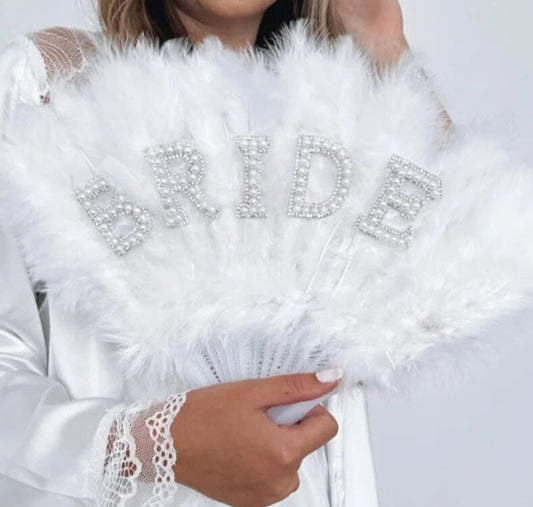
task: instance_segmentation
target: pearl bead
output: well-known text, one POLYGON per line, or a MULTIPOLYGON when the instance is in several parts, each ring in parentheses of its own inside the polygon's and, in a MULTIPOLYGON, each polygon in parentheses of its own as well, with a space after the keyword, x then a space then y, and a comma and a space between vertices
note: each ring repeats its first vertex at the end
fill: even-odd
POLYGON ((296 158, 296 163, 290 195, 288 214, 292 217, 305 218, 323 218, 330 215, 340 208, 349 194, 351 184, 352 162, 347 153, 340 145, 330 139, 307 135, 299 136, 296 158), (319 154, 328 157, 334 162, 337 172, 336 184, 333 193, 326 201, 309 204, 305 202, 311 165, 311 159, 314 154, 319 154))
POLYGON ((124 255, 135 246, 142 244, 148 237, 151 227, 151 214, 140 206, 129 203, 124 204, 125 196, 116 192, 102 176, 97 176, 82 188, 76 191, 76 197, 102 236, 118 256, 124 255), (121 227, 127 231, 119 234, 114 230, 121 218, 129 215, 132 219, 132 226, 121 227), (109 192, 113 195, 107 204, 103 205, 97 201, 99 196, 109 192), (89 203, 89 208, 85 205, 89 203))
POLYGON ((244 190, 243 201, 236 204, 235 209, 237 217, 242 219, 261 218, 267 218, 266 206, 263 203, 263 193, 261 187, 261 182, 263 174, 263 166, 262 162, 263 156, 270 150, 270 138, 266 137, 244 136, 240 136, 235 139, 235 144, 237 148, 244 156, 244 190))
POLYGON ((218 206, 207 203, 205 195, 199 186, 205 174, 205 160, 199 150, 190 143, 186 142, 147 148, 144 153, 145 158, 150 165, 154 174, 164 210, 165 223, 169 227, 186 226, 189 222, 189 216, 179 201, 179 195, 185 196, 193 205, 196 209, 209 218, 214 219, 219 218, 221 210, 218 206), (169 167, 171 162, 183 164, 184 172, 174 174, 169 167))
POLYGON ((442 195, 442 184, 440 178, 394 154, 390 159, 388 165, 388 174, 385 184, 380 193, 376 202, 371 209, 368 215, 358 217, 354 226, 362 232, 374 238, 397 246, 408 247, 413 236, 413 232, 411 227, 401 230, 389 226, 382 223, 389 209, 395 209, 399 212, 401 217, 407 221, 412 222, 416 219, 424 203, 428 200, 439 199, 442 195), (400 192, 401 186, 409 182, 424 190, 425 198, 421 199, 415 196, 408 196, 400 192))

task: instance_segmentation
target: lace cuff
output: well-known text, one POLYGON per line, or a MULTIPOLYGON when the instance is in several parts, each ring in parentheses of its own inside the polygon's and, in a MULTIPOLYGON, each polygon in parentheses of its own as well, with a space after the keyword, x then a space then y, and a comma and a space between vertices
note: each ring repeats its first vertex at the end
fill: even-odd
POLYGON ((109 411, 100 424, 95 444, 91 490, 98 506, 104 507, 127 506, 160 506, 169 505, 175 498, 177 487, 174 477, 173 467, 176 461, 176 454, 170 430, 170 426, 186 400, 186 392, 170 396, 163 402, 139 402, 129 405, 120 405, 109 411))

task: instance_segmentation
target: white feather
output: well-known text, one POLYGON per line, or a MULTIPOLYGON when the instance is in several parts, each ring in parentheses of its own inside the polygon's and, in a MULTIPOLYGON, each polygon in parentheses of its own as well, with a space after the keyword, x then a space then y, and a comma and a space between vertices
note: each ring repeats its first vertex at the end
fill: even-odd
MULTIPOLYGON (((1 149, 0 218, 19 239, 32 278, 45 281, 56 306, 119 347, 125 376, 171 389, 341 365, 346 369, 348 386, 360 381, 393 387, 396 376, 420 365, 444 347, 458 355, 462 344, 468 345, 484 326, 526 303, 533 287, 533 174, 491 140, 472 132, 458 132, 445 148, 441 148, 440 108, 427 86, 411 79, 415 64, 406 58, 380 80, 376 80, 363 56, 347 36, 330 45, 314 40, 300 23, 284 33, 277 47, 264 54, 232 52, 212 38, 191 51, 187 45, 174 42, 159 50, 144 42, 123 53, 102 46, 100 60, 84 84, 53 83, 51 106, 20 108, 7 132, 1 149), (361 233, 353 226, 358 216, 369 212, 385 180, 387 160, 395 152, 442 178, 444 198, 427 204, 413 225, 415 236, 408 250, 398 250, 361 233), (326 218, 311 221, 288 217, 287 210, 297 137, 302 133, 329 137, 344 146, 355 163, 352 189, 342 209, 326 218), (150 145, 193 139, 208 163, 203 187, 224 210, 220 219, 211 221, 184 202, 192 223, 181 229, 165 228, 155 181, 142 153, 150 145), (97 173, 154 213, 154 226, 148 241, 125 256, 117 258, 90 221, 73 194, 97 173), (264 194, 270 217, 264 220, 238 220, 233 207, 242 197, 243 157, 234 147, 233 137, 241 134, 270 135, 273 147, 265 159, 264 194)), ((312 191, 333 188, 332 172, 325 165, 313 173, 312 191)))

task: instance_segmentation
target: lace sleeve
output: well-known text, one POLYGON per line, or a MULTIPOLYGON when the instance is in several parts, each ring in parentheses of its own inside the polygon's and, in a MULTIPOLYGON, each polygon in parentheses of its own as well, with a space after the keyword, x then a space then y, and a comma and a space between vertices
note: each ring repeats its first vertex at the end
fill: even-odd
POLYGON ((139 402, 129 405, 119 405, 110 410, 100 423, 95 442, 91 489, 98 506, 105 507, 127 506, 146 507, 170 505, 175 497, 177 489, 173 469, 177 458, 170 430, 171 424, 186 401, 186 392, 169 396, 164 402, 139 402))
POLYGON ((59 77, 68 81, 80 79, 84 76, 95 60, 97 53, 97 46, 102 37, 100 33, 58 27, 54 27, 29 34, 29 37, 41 53, 42 59, 45 65, 49 82, 59 77))

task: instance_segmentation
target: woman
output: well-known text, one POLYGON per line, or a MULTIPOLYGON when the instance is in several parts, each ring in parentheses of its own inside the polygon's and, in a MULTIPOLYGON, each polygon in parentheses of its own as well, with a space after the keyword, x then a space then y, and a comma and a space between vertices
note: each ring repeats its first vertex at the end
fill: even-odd
MULTIPOLYGON (((267 407, 318 398, 335 390, 343 373, 338 369, 328 369, 317 374, 282 375, 267 379, 226 383, 187 391, 159 403, 131 403, 112 348, 54 310, 54 302, 47 299, 44 287, 29 279, 15 241, 7 234, 1 235, 0 250, 3 290, 0 299, 0 441, 0 497, 4 505, 92 505, 96 499, 103 505, 229 505, 246 507, 271 505, 277 502, 285 506, 375 506, 376 502, 362 393, 353 404, 345 405, 334 397, 327 402, 331 413, 319 404, 294 427, 273 425, 264 414, 267 407), (138 422, 157 424, 157 416, 168 417, 169 425, 157 426, 155 438, 138 422), (166 468, 153 465, 153 456, 168 460, 166 468), (154 446, 171 443, 164 457, 154 446), (341 434, 344 425, 350 428, 350 433, 341 434)), ((213 34, 231 49, 268 44, 272 36, 285 22, 303 15, 313 20, 317 29, 330 35, 349 34, 364 48, 378 71, 397 61, 408 48, 403 32, 401 10, 397 0, 309 0, 294 8, 289 0, 223 0, 100 0, 99 8, 105 36, 125 46, 144 34, 161 42, 186 35, 194 44, 213 34)), ((1 54, 0 102, 4 121, 18 104, 48 103, 49 79, 83 79, 84 72, 90 67, 100 35, 53 29, 18 38, 1 54)))

